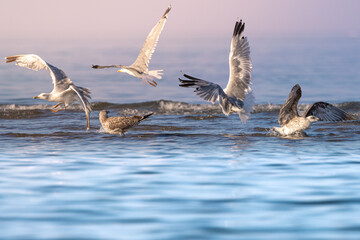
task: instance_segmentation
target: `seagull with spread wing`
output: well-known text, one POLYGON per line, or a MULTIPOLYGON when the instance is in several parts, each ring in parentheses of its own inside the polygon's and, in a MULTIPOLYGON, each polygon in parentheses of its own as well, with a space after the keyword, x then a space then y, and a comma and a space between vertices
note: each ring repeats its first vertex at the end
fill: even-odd
POLYGON ((224 114, 228 115, 233 112, 237 112, 242 122, 245 123, 249 117, 254 103, 254 97, 251 89, 249 85, 252 84, 251 79, 251 75, 252 65, 250 57, 250 47, 247 38, 243 36, 245 25, 241 20, 236 22, 231 43, 229 58, 229 65, 230 69, 229 80, 226 88, 224 89, 218 84, 203 80, 185 74, 183 75, 187 80, 179 79, 180 82, 179 87, 191 87, 196 89, 194 91, 199 97, 214 104, 217 100, 224 114))
POLYGON ((158 22, 153 28, 147 37, 139 54, 137 58, 134 63, 129 66, 123 65, 112 65, 104 66, 94 65, 91 67, 95 69, 112 68, 120 68, 117 72, 123 72, 143 80, 143 83, 147 83, 146 82, 155 87, 158 86, 154 78, 158 79, 162 79, 163 70, 153 70, 149 71, 148 66, 150 60, 158 42, 160 35, 164 27, 167 20, 167 16, 171 9, 171 6, 169 6, 161 18, 158 22))
POLYGON ((34 97, 34 99, 41 99, 54 102, 59 102, 51 109, 54 113, 62 110, 66 110, 66 107, 76 101, 80 103, 82 107, 86 114, 87 124, 87 130, 91 129, 90 128, 90 123, 89 114, 92 110, 91 105, 89 102, 90 96, 90 89, 76 86, 66 75, 63 71, 52 65, 46 62, 38 56, 33 54, 27 54, 25 55, 17 55, 6 57, 6 63, 14 62, 21 67, 25 67, 37 71, 43 69, 48 70, 52 79, 54 86, 52 92, 48 93, 42 93, 34 97), (65 106, 61 109, 56 109, 63 104, 65 106))
POLYGON ((309 108, 304 112, 302 116, 299 116, 297 106, 302 93, 301 88, 297 83, 292 89, 284 105, 281 107, 278 120, 281 127, 274 127, 274 130, 284 136, 288 135, 292 135, 298 133, 302 133, 306 129, 310 127, 311 123, 319 121, 333 121, 356 120, 355 116, 352 115, 338 108, 331 104, 324 102, 316 102, 309 106, 309 108))

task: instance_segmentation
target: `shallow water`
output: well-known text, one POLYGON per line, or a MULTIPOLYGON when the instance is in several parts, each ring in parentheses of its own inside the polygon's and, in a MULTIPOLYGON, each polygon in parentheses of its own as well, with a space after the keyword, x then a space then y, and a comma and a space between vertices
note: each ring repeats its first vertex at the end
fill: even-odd
MULTIPOLYGON (((271 63, 267 61, 276 49, 256 55, 259 66, 266 68, 254 74, 257 102, 251 117, 244 126, 236 115, 224 116, 217 105, 201 104, 190 89, 178 89, 176 79, 181 74, 168 70, 170 77, 155 89, 128 78, 123 85, 113 89, 109 97, 105 97, 107 86, 118 75, 105 72, 88 74, 84 64, 76 68, 69 67, 75 83, 93 88, 93 103, 94 111, 91 115, 91 131, 86 131, 85 115, 77 104, 55 115, 49 110, 52 104, 30 98, 34 95, 51 87, 48 73, 35 72, 14 66, 0 65, 1 82, 6 82, 8 88, 1 90, 0 103, 0 239, 253 239, 357 239, 360 233, 360 176, 359 172, 360 156, 360 120, 338 123, 318 122, 306 131, 307 136, 296 138, 281 138, 271 134, 270 129, 277 124, 278 112, 293 84, 284 80, 286 87, 277 91, 266 91, 262 88, 277 89, 282 78, 291 77, 287 71, 292 72, 286 67, 276 74, 274 69, 281 65, 279 59, 271 63), (111 116, 154 113, 149 119, 127 133, 125 137, 106 134, 100 127, 98 111, 105 108, 109 110, 111 116), (264 86, 265 71, 274 70, 270 81, 264 86), (103 75, 103 84, 97 88, 92 80, 103 75), (26 84, 32 81, 39 83, 46 81, 34 89, 26 84), (146 89, 145 94, 138 97, 131 92, 146 89), (128 91, 123 88, 124 84, 133 81, 128 91), (15 90, 24 85, 20 92, 15 90), (260 65, 266 62, 270 66, 260 65)), ((333 101, 339 107, 359 117, 360 104, 353 95, 354 89, 345 87, 341 90, 347 94, 339 96, 335 94, 336 84, 323 95, 318 96, 318 82, 304 81, 300 111, 304 111, 309 104, 316 100, 333 101)), ((300 51, 292 46, 287 46, 287 52, 299 61, 307 71, 304 76, 314 76, 315 70, 310 68, 300 56, 290 54, 300 51)), ((333 73, 324 70, 317 80, 325 84, 333 73)), ((345 86, 358 80, 359 73, 353 70, 353 77, 344 79, 345 86)), ((342 49, 337 55, 350 60, 349 52, 342 49)), ((206 61, 200 61, 195 73, 199 74, 206 61)), ((65 55, 53 55, 62 61, 65 55)), ((313 48, 311 43, 302 48, 313 48)), ((71 63, 62 68, 70 75, 66 69, 71 63)))
MULTIPOLYGON (((154 103, 143 103, 144 109, 138 110, 138 104, 123 105, 104 103, 95 103, 91 121, 91 131, 85 131, 85 115, 79 110, 75 109, 59 114, 53 114, 43 105, 35 105, 32 110, 19 110, 27 106, 10 106, 16 111, 1 119, 1 145, 0 186, 2 238, 15 238, 152 239, 193 238, 221 239, 242 237, 255 239, 268 238, 286 239, 293 238, 321 238, 325 239, 356 238, 360 233, 358 213, 360 209, 360 176, 358 172, 360 161, 360 121, 341 123, 316 123, 307 132, 308 137, 293 139, 275 137, 268 133, 269 129, 276 124, 277 106, 256 106, 259 112, 254 113, 246 125, 242 125, 236 115, 225 117, 212 105, 191 105, 179 102, 161 101, 154 103), (98 107, 106 107, 114 114, 143 113, 154 110, 154 115, 123 137, 107 134, 101 131, 97 118, 98 107), (24 116, 16 112, 29 111, 24 116), (188 112, 182 114, 184 107, 188 112)), ((359 108, 358 104, 342 104, 351 112, 359 108)))

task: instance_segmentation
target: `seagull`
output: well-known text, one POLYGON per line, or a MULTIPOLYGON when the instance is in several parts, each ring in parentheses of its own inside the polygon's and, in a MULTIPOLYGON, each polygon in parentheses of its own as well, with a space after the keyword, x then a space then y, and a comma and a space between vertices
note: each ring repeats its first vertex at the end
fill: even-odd
POLYGON ((301 88, 299 84, 296 84, 292 89, 284 105, 281 107, 278 120, 281 127, 274 127, 274 130, 284 136, 291 135, 298 133, 303 133, 303 130, 308 129, 313 122, 322 121, 333 121, 356 120, 355 116, 352 115, 338 108, 331 104, 324 102, 316 102, 309 106, 302 116, 299 116, 297 108, 298 102, 301 97, 301 88))
POLYGON ((254 97, 251 89, 249 85, 252 84, 251 79, 251 75, 252 65, 250 57, 250 47, 247 38, 242 35, 246 24, 241 20, 236 22, 230 47, 229 62, 230 71, 228 84, 226 88, 222 89, 218 84, 196 78, 186 74, 182 74, 187 80, 179 79, 180 82, 179 87, 192 87, 196 89, 194 91, 199 97, 214 104, 217 100, 224 114, 228 115, 233 112, 237 112, 242 122, 245 123, 249 117, 254 103, 254 97))
POLYGON ((171 6, 169 6, 161 18, 158 22, 153 28, 147 37, 139 54, 137 58, 134 63, 129 66, 123 65, 112 65, 106 66, 92 65, 92 68, 96 69, 111 68, 120 68, 117 72, 123 72, 143 80, 144 85, 146 82, 156 88, 157 84, 154 78, 161 79, 163 74, 162 70, 153 70, 149 71, 148 66, 150 60, 158 42, 160 35, 164 27, 167 20, 167 14, 171 11, 171 6))
POLYGON ((105 131, 111 134, 120 134, 121 136, 125 136, 125 132, 126 132, 131 128, 136 126, 141 122, 151 116, 154 113, 150 113, 146 115, 142 116, 136 116, 138 115, 127 117, 126 116, 108 117, 108 115, 109 111, 103 110, 99 112, 99 119, 101 123, 101 124, 105 131))
POLYGON ((66 75, 62 70, 46 62, 38 56, 33 54, 28 54, 24 55, 17 55, 6 57, 6 63, 15 62, 19 66, 28 68, 37 71, 43 69, 50 71, 50 74, 54 87, 51 93, 42 93, 32 98, 37 99, 41 99, 58 103, 52 107, 51 111, 55 113, 61 110, 66 110, 66 107, 76 101, 80 103, 82 107, 86 114, 87 124, 87 130, 91 129, 90 128, 90 123, 89 114, 92 110, 91 105, 89 102, 90 96, 90 89, 76 86, 66 75), (60 109, 56 109, 63 103, 64 107, 60 109))

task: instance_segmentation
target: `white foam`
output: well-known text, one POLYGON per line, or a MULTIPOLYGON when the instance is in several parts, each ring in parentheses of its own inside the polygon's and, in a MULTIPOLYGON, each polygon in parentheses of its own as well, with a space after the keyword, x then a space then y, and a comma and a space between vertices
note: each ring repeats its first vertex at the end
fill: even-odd
MULTIPOLYGON (((52 108, 53 107, 52 105, 44 104, 26 105, 8 104, 3 104, 5 105, 0 105, 0 110, 3 111, 10 110, 17 111, 21 111, 38 110, 47 110, 52 108)), ((82 108, 80 105, 76 104, 75 105, 71 105, 67 107, 67 109, 78 110, 82 110, 82 108)))
POLYGON ((161 100, 159 103, 159 110, 160 110, 167 113, 171 113, 180 112, 184 114, 193 113, 193 112, 212 111, 216 111, 221 112, 221 108, 217 105, 203 104, 192 104, 180 102, 166 101, 161 100))

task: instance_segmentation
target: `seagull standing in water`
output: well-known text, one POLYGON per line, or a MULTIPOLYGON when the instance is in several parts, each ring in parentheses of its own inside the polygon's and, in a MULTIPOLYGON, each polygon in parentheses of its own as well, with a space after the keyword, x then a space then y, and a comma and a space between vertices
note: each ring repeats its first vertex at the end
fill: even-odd
POLYGON ((189 80, 178 79, 181 82, 180 87, 190 87, 195 88, 194 92, 204 100, 214 103, 218 101, 221 108, 224 114, 228 115, 233 112, 237 112, 242 122, 245 123, 249 117, 254 104, 254 97, 251 89, 249 85, 252 84, 251 79, 251 75, 252 65, 250 57, 250 47, 247 38, 242 35, 245 27, 245 24, 241 20, 236 22, 231 43, 229 58, 229 63, 230 71, 229 80, 226 88, 222 89, 218 84, 203 80, 184 74, 183 76, 189 80))
POLYGON ((297 108, 298 103, 301 96, 301 88, 297 83, 292 89, 284 105, 281 107, 278 120, 281 127, 274 127, 274 130, 284 136, 291 135, 299 133, 303 133, 304 130, 310 127, 311 123, 319 121, 334 121, 355 120, 355 116, 352 115, 328 103, 324 102, 316 102, 309 106, 302 116, 299 116, 297 108))
POLYGON ((52 65, 46 62, 38 56, 33 54, 29 54, 25 55, 17 55, 6 57, 6 63, 15 62, 19 66, 28 68, 37 71, 43 69, 49 70, 54 86, 52 92, 48 93, 42 93, 34 97, 34 99, 41 99, 54 102, 58 102, 51 110, 55 113, 62 110, 66 110, 66 107, 76 101, 78 101, 81 105, 86 114, 87 124, 87 130, 91 129, 90 128, 90 123, 89 114, 92 110, 91 105, 89 102, 90 96, 90 90, 87 88, 79 87, 73 84, 73 83, 66 75, 63 71, 52 65), (65 106, 61 109, 56 108, 63 104, 65 106))
POLYGON ((125 132, 126 132, 131 128, 136 126, 141 122, 154 114, 152 113, 142 116, 137 116, 137 115, 129 117, 124 116, 108 117, 108 111, 104 110, 101 110, 99 114, 99 119, 101 123, 101 124, 105 131, 111 134, 120 134, 121 136, 125 136, 125 132))
POLYGON ((137 58, 134 63, 129 66, 123 65, 112 65, 104 66, 94 65, 91 67, 95 69, 112 68, 120 68, 117 72, 123 72, 143 80, 143 83, 147 83, 146 82, 155 87, 158 86, 154 78, 161 79, 163 70, 153 70, 149 71, 148 66, 150 60, 158 42, 161 33, 167 20, 167 14, 171 11, 171 6, 169 6, 161 18, 158 22, 153 28, 147 37, 139 54, 137 58))

